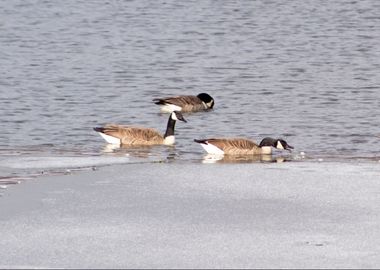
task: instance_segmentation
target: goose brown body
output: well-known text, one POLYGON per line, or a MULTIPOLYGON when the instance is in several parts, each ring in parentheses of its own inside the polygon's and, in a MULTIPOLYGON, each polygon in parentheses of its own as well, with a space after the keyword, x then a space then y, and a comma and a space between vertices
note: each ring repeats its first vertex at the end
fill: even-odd
POLYGON ((98 132, 107 142, 112 144, 131 145, 158 145, 160 144, 171 145, 175 143, 175 139, 174 134, 175 124, 177 120, 187 122, 183 117, 182 113, 175 111, 170 114, 167 125, 166 131, 164 135, 161 135, 157 130, 150 128, 131 126, 127 126, 115 124, 108 124, 103 127, 95 127, 94 130, 98 132))
POLYGON ((253 141, 247 139, 241 138, 210 138, 212 139, 202 140, 196 140, 196 142, 206 144, 210 144, 218 148, 224 152, 224 154, 231 155, 256 155, 261 154, 263 153, 263 149, 257 144, 253 141))
POLYGON ((139 127, 118 125, 116 124, 108 124, 101 128, 96 128, 95 130, 104 134, 120 139, 120 143, 123 145, 151 145, 164 144, 164 137, 155 129, 139 127))

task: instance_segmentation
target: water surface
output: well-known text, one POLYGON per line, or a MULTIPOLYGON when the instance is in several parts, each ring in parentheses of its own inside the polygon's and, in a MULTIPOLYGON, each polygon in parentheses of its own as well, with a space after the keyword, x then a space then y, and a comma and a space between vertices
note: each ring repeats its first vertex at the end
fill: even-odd
POLYGON ((353 1, 212 1, 41 1, 7 0, 1 2, 0 17, 0 121, 3 127, 0 136, 0 150, 2 167, 4 171, 55 166, 65 167, 140 160, 151 161, 200 161, 204 155, 200 146, 192 142, 194 138, 204 138, 214 136, 243 136, 259 141, 265 136, 282 137, 296 148, 293 157, 304 151, 309 158, 367 159, 378 160, 380 145, 380 47, 380 2, 375 0, 353 1), (177 123, 177 145, 173 148, 160 147, 142 151, 104 151, 104 141, 91 128, 108 122, 141 125, 156 128, 164 132, 168 115, 158 113, 158 107, 151 102, 153 98, 182 94, 195 94, 206 92, 215 98, 216 103, 214 111, 185 115, 189 123, 177 123))

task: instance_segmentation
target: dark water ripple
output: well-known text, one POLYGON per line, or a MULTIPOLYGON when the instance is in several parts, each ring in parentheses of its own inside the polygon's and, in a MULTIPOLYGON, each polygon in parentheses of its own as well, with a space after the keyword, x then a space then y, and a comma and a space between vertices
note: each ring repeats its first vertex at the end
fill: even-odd
POLYGON ((155 97, 179 94, 210 93, 217 101, 213 112, 187 115, 189 123, 177 125, 178 137, 175 158, 184 160, 200 158, 204 152, 191 140, 211 136, 242 136, 260 140, 263 136, 284 137, 300 152, 318 156, 379 157, 380 137, 380 48, 378 44, 380 37, 380 3, 376 0, 327 2, 321 1, 180 1, 59 1, 3 1, 0 11, 0 120, 2 127, 0 147, 9 151, 21 148, 39 148, 47 155, 64 150, 92 155, 102 155, 103 141, 92 130, 93 126, 109 122, 132 123, 149 126, 164 131, 168 115, 161 115, 151 101, 155 97))

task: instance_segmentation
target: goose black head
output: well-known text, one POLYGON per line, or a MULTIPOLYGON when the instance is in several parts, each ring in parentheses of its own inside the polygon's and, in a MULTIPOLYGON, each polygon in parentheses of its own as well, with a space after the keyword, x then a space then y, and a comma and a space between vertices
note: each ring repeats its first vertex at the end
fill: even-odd
POLYGON ((292 151, 290 150, 295 148, 294 147, 289 145, 285 140, 281 139, 275 139, 267 137, 261 141, 259 146, 261 147, 266 146, 270 146, 278 149, 292 151))
POLYGON ((214 104, 215 104, 214 100, 209 94, 205 93, 201 93, 196 96, 205 103, 209 109, 213 108, 214 104))

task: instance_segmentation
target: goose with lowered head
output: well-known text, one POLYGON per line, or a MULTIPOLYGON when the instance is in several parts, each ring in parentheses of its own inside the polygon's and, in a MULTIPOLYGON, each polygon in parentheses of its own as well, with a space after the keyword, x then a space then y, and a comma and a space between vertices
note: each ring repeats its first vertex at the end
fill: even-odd
POLYGON ((290 150, 294 148, 288 144, 285 140, 281 139, 274 139, 269 137, 265 137, 260 143, 261 144, 256 144, 254 141, 243 138, 220 138, 200 139, 202 140, 195 139, 194 141, 198 143, 203 147, 206 152, 210 154, 229 155, 249 155, 272 154, 272 147, 283 150, 292 151, 290 150))
POLYGON ((215 103, 213 98, 209 94, 205 93, 201 93, 196 96, 192 95, 183 95, 163 98, 159 98, 153 99, 153 102, 158 105, 160 105, 161 112, 170 112, 174 111, 189 112, 205 111, 206 110, 212 109, 215 103))

